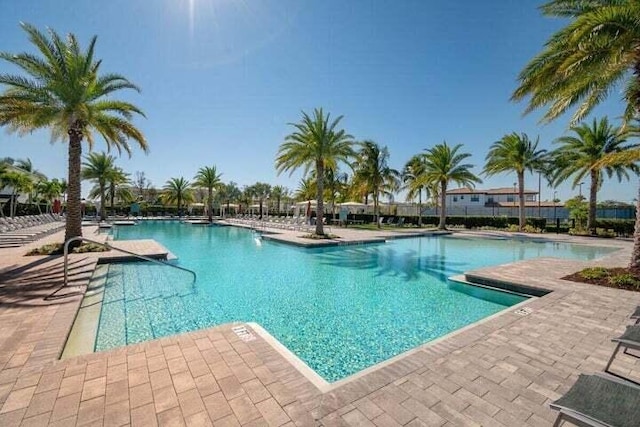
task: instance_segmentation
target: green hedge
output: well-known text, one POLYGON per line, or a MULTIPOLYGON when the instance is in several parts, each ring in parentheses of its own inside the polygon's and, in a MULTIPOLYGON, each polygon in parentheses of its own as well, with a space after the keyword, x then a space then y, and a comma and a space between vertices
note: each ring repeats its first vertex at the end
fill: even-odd
POLYGON ((600 219, 596 219, 596 227, 608 230, 612 230, 619 236, 630 236, 634 234, 635 220, 600 219))
MULTIPOLYGON (((462 226, 468 229, 487 227, 502 229, 502 228, 506 229, 511 225, 518 225, 520 220, 516 217, 509 217, 503 216, 499 217, 487 216, 469 216, 465 217, 461 216, 448 216, 446 220, 446 224, 452 226, 462 226)), ((546 226, 546 218, 526 218, 526 224, 543 230, 546 226)), ((439 217, 433 216, 422 217, 423 224, 436 225, 439 223, 439 217)), ((417 216, 415 219, 410 222, 417 223, 417 216)))

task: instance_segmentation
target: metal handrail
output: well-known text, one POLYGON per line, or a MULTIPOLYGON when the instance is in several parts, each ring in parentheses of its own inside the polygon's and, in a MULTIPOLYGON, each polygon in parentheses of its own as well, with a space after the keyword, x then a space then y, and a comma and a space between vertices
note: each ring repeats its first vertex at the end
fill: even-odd
POLYGON ((129 251, 115 247, 106 243, 100 242, 80 236, 76 236, 66 241, 64 247, 64 276, 63 287, 66 287, 68 282, 68 250, 70 242, 79 241, 84 241, 99 245, 110 249, 122 252, 127 254, 150 262, 175 268, 193 274, 193 281, 195 282, 197 277, 195 272, 189 269, 165 262, 129 251))

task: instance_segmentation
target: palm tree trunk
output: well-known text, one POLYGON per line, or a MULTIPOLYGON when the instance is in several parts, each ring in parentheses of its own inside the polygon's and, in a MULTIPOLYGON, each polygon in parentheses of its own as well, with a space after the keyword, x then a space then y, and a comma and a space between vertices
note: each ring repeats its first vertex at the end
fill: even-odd
POLYGON ((114 185, 111 185, 110 188, 110 203, 111 215, 114 216, 115 216, 115 210, 114 203, 116 188, 114 185))
POLYGON ((593 236, 596 234, 596 219, 597 197, 597 193, 599 185, 599 172, 596 170, 591 170, 590 174, 591 180, 590 190, 589 205, 588 219, 587 224, 587 228, 593 236))
POLYGON ((519 204, 519 231, 523 231, 526 224, 525 211, 524 183, 524 172, 518 172, 518 182, 519 190, 518 188, 519 204))
MULTIPOLYGON (((81 184, 80 180, 82 145, 82 131, 76 128, 72 128, 68 130, 69 136, 68 163, 67 206, 66 217, 65 242, 72 238, 82 236, 81 219, 81 184)), ((81 242, 75 242, 71 246, 79 246, 81 242)))
POLYGON ((12 193, 10 207, 10 217, 13 218, 15 217, 15 214, 17 202, 17 195, 14 187, 12 187, 12 193))
POLYGON ((442 183, 441 181, 440 202, 440 219, 438 228, 441 230, 446 230, 446 190, 447 184, 444 180, 442 183))
POLYGON ((322 161, 316 161, 317 183, 316 188, 317 205, 316 228, 316 234, 320 236, 324 236, 323 223, 324 207, 323 203, 324 183, 324 165, 322 161))
POLYGON ((418 216, 418 226, 420 229, 422 225, 422 221, 421 219, 422 215, 421 214, 422 207, 421 190, 419 190, 419 201, 418 205, 419 209, 418 216))
POLYGON ((177 208, 178 218, 180 219, 182 215, 181 214, 181 205, 182 203, 181 196, 182 195, 178 194, 177 201, 177 208))
POLYGON ((106 192, 105 185, 100 183, 100 220, 103 221, 106 219, 106 192))
POLYGON ((212 224, 213 214, 213 188, 209 186, 208 193, 208 222, 212 224))
POLYGON ((378 196, 377 198, 375 194, 373 195, 374 207, 374 212, 376 220, 377 228, 381 228, 380 220, 379 209, 378 196))
POLYGON ((640 185, 638 190, 638 196, 636 204, 636 219, 634 231, 634 240, 632 253, 631 260, 629 266, 630 269, 640 269, 640 185))

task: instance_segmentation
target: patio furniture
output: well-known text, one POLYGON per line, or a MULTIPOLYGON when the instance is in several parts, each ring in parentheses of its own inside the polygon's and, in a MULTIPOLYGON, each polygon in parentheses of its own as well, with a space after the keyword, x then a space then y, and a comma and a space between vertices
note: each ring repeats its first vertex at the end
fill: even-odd
POLYGON ((635 320, 635 324, 636 324, 640 323, 640 306, 637 306, 634 311, 631 315, 630 318, 634 320, 635 320))
POLYGON ((551 409, 560 411, 553 427, 560 426, 563 421, 567 420, 579 426, 616 427, 637 427, 640 423, 640 387, 623 380, 601 374, 589 375, 581 374, 571 389, 560 398, 550 404, 551 409))
MULTIPOLYGON (((612 339, 612 341, 617 343, 616 347, 605 368, 604 371, 612 375, 619 377, 619 375, 610 371, 610 367, 617 354, 621 348, 624 348, 624 353, 634 357, 639 357, 629 353, 628 350, 640 350, 640 325, 635 325, 629 325, 622 336, 612 339)), ((629 380, 630 381, 636 383, 635 381, 629 380)))

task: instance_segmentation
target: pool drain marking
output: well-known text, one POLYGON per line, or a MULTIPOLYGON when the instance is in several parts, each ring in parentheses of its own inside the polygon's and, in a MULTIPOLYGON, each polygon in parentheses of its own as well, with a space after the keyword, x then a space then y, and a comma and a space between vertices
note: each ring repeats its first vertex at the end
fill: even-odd
POLYGON ((252 341, 256 339, 254 335, 248 330, 247 330, 245 326, 237 326, 232 328, 232 330, 242 341, 247 342, 252 341))
POLYGON ((524 307, 514 311, 515 314, 522 316, 526 316, 532 313, 534 311, 530 308, 528 307, 524 307))

